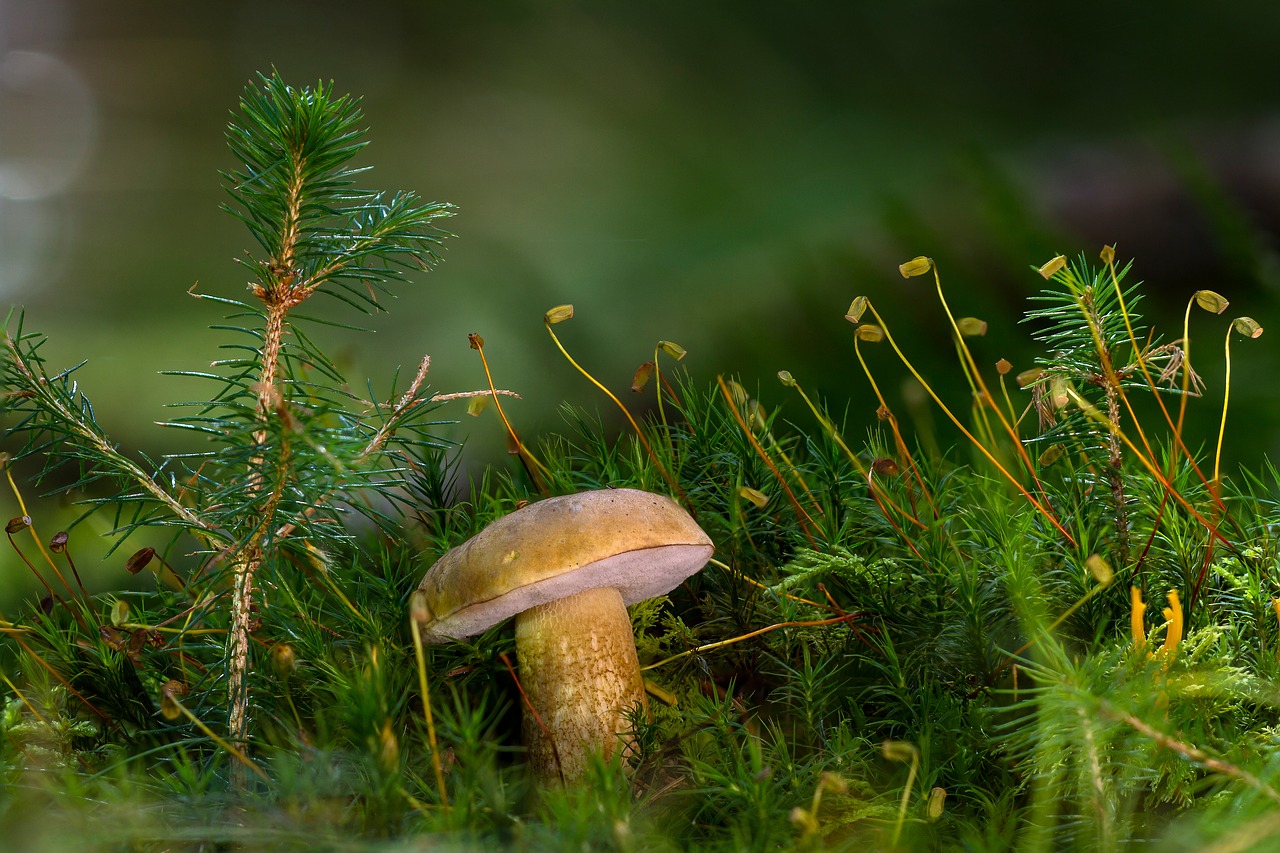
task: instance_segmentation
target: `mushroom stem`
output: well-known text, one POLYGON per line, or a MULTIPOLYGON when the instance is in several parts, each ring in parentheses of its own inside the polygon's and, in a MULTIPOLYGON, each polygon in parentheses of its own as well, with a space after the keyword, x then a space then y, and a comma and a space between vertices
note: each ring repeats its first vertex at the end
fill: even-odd
POLYGON ((647 708, 630 619, 619 590, 610 587, 591 589, 527 610, 516 617, 516 642, 522 685, 546 730, 526 707, 522 728, 532 767, 544 781, 563 780, 570 785, 583 777, 592 754, 611 757, 619 746, 629 752, 634 739, 626 716, 638 705, 647 708))

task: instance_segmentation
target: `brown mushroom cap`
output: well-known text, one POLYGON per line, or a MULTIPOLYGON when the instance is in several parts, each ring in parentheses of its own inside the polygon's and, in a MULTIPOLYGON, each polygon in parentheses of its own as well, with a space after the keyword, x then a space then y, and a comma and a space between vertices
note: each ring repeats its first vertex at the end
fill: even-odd
POLYGON ((635 489, 608 489, 546 499, 528 505, 494 522, 470 540, 446 553, 429 569, 419 588, 424 591, 429 615, 423 626, 423 638, 434 643, 474 635, 520 612, 587 589, 616 587, 628 605, 669 591, 703 567, 714 551, 711 541, 686 511, 667 497, 635 489))

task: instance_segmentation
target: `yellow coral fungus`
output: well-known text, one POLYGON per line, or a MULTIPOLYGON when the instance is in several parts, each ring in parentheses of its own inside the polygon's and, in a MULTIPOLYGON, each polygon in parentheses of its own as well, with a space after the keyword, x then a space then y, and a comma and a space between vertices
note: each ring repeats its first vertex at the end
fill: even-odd
POLYGON ((1131 628, 1134 645, 1141 647, 1146 645, 1146 635, 1143 616, 1146 609, 1146 606, 1141 597, 1141 591, 1135 586, 1131 586, 1131 628))
POLYGON ((1169 607, 1163 609, 1163 614, 1168 621, 1167 633, 1160 653, 1171 656, 1176 653, 1177 646, 1181 641, 1183 634, 1183 613, 1177 591, 1172 589, 1167 595, 1169 607))

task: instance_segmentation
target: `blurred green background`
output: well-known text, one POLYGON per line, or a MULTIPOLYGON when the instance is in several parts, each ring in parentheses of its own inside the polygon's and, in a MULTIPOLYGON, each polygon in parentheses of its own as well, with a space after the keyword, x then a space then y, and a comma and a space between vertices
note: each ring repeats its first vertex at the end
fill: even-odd
MULTIPOLYGON (((540 324, 547 307, 572 301, 578 317, 557 329, 579 360, 620 393, 661 338, 687 347, 686 367, 703 382, 729 372, 804 423, 809 421, 773 378, 783 368, 845 412, 854 438, 874 423, 875 404, 854 360, 845 310, 854 295, 870 296, 938 386, 962 394, 946 328, 925 280, 902 281, 896 264, 922 253, 938 260, 954 311, 990 321, 977 357, 1029 368, 1035 353, 1019 317, 1041 282, 1030 268, 1058 253, 1095 255, 1106 241, 1148 282, 1145 316, 1175 339, 1189 294, 1207 286, 1232 298, 1229 316, 1246 313, 1271 326, 1280 287, 1273 237, 1280 226, 1280 95, 1273 66, 1280 11, 1276 4, 1113 4, 649 2, 644 4, 368 2, 95 2, 0 0, 0 294, 52 337, 47 353, 56 366, 90 360, 80 375, 105 425, 124 449, 180 450, 184 436, 158 429, 163 403, 201 393, 156 371, 203 368, 217 355, 219 310, 184 291, 241 295, 245 277, 233 261, 249 245, 246 231, 222 211, 219 169, 231 168, 222 130, 247 80, 274 67, 296 85, 323 79, 365 98, 371 187, 408 189, 459 206, 444 265, 404 287, 370 336, 331 335, 356 385, 369 376, 382 394, 396 365, 410 369, 429 352, 433 385, 442 392, 478 388, 485 380, 466 333, 482 333, 498 384, 524 394, 509 410, 527 439, 559 427, 562 400, 615 414, 556 353, 540 324)), ((1280 442, 1275 332, 1237 345, 1228 458, 1255 464, 1280 442)), ((1222 386, 1220 353, 1228 319, 1199 317, 1192 329, 1209 389, 1188 436, 1212 443, 1222 386)), ((496 418, 470 418, 447 434, 467 444, 469 466, 504 459, 496 418)), ((890 391, 906 373, 884 356, 875 367, 890 391)))

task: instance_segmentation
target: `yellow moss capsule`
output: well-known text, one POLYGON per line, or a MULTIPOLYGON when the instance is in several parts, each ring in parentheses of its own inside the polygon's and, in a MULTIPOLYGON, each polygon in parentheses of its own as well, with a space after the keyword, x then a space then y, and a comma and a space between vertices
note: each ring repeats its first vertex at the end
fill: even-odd
POLYGON ((1053 405, 1057 408, 1064 408, 1071 402, 1070 385, 1063 377, 1054 375, 1050 381, 1050 398, 1053 405))
POLYGON ((121 599, 117 599, 112 604, 110 617, 113 626, 120 627, 129 621, 130 607, 128 602, 121 599))
POLYGON ((687 351, 677 343, 670 341, 660 340, 657 345, 661 350, 678 361, 683 359, 687 355, 687 351))
POLYGON ((1215 314, 1219 314, 1223 313, 1230 303, 1226 298, 1214 291, 1210 290, 1197 290, 1193 296, 1194 300, 1202 309, 1215 314))
POLYGON ((544 318, 545 322, 549 324, 556 324, 571 319, 574 315, 574 306, 571 304, 564 304, 553 307, 545 313, 544 318))
POLYGON ((962 317, 957 322, 957 327, 961 335, 968 337, 984 336, 988 328, 986 321, 972 317, 962 317))
POLYGON ((1064 255, 1059 255, 1047 262, 1039 268, 1038 272, 1043 278, 1048 279, 1066 266, 1066 259, 1064 255))
POLYGON ((425 592, 420 589, 414 592, 410 597, 410 611, 411 619, 420 624, 426 623, 432 618, 430 609, 427 601, 425 592))
POLYGON ((1110 265, 1114 263, 1115 259, 1115 249, 1114 245, 1104 245, 1100 253, 1100 258, 1105 264, 1110 265))
POLYGON ((820 776, 819 785, 825 790, 842 795, 848 793, 849 786, 847 781, 843 777, 829 771, 824 771, 820 776))
POLYGON ((942 817, 944 810, 947 793, 945 789, 940 787, 932 788, 928 799, 926 815, 929 822, 935 822, 942 817))
POLYGON ((1108 586, 1114 579, 1114 571, 1110 563, 1098 554, 1092 554, 1086 561, 1086 567, 1097 581, 1103 586, 1108 586))
POLYGON ((882 754, 884 758, 892 761, 907 762, 912 761, 914 757, 918 754, 917 748, 911 743, 900 741, 884 741, 882 744, 882 754))
POLYGON ((271 650, 271 658, 272 664, 277 673, 286 678, 296 669, 297 665, 296 653, 293 646, 287 643, 276 643, 271 650))
POLYGON ((1038 381, 1043 375, 1043 369, 1036 367, 1020 372, 1014 379, 1020 387, 1026 387, 1038 381))
POLYGON ((873 343, 877 343, 883 340, 885 336, 883 329, 878 326, 870 324, 864 324, 859 326, 855 330, 855 335, 861 341, 873 343))
POLYGON ((860 322, 861 318, 869 303, 865 296, 858 296, 852 302, 845 316, 846 319, 852 323, 856 324, 860 322))
POLYGON ((789 815, 790 822, 800 828, 806 834, 812 834, 818 832, 819 828, 818 822, 811 812, 799 806, 795 806, 791 811, 789 815))
POLYGON ((739 495, 752 503, 758 508, 762 509, 767 506, 769 499, 764 493, 754 488, 743 486, 738 489, 739 495))
POLYGON ((899 266, 899 272, 904 278, 908 278, 922 275, 927 273, 932 269, 933 265, 932 259, 924 256, 920 256, 900 265, 899 266))
POLYGON ((777 376, 780 382, 786 387, 793 387, 797 384, 791 373, 785 370, 777 372, 777 376))
POLYGON ((1063 446, 1059 444, 1055 444, 1050 446, 1040 454, 1037 461, 1040 466, 1047 467, 1060 459, 1066 452, 1063 446))
POLYGON ((1250 338, 1258 338, 1263 332, 1263 327, 1250 317, 1243 316, 1235 319, 1232 324, 1234 329, 1237 333, 1250 338))

